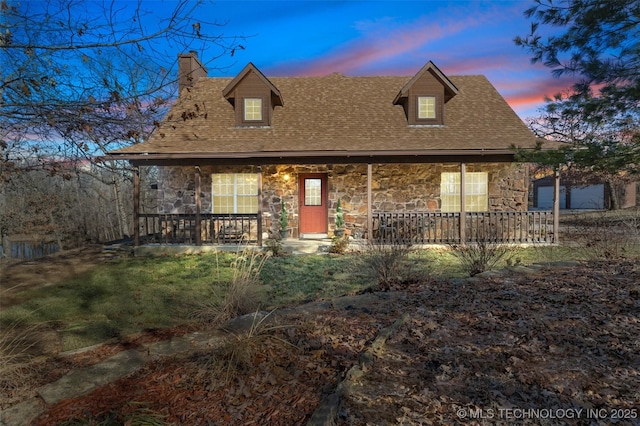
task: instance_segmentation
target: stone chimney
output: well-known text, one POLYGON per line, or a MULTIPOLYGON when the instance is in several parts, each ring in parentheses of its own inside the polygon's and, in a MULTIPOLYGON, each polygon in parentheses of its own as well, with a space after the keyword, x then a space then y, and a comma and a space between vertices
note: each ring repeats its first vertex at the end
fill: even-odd
POLYGON ((207 76, 207 70, 199 60, 195 51, 191 51, 188 53, 182 53, 178 55, 178 70, 179 95, 185 87, 193 86, 195 82, 198 78, 207 76))

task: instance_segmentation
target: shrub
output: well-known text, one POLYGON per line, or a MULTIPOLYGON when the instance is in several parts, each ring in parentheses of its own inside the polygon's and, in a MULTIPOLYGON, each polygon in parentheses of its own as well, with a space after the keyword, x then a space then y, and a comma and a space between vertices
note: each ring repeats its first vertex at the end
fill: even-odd
POLYGON ((479 238, 476 242, 459 244, 451 244, 450 247, 454 256, 459 261, 464 272, 471 276, 493 269, 502 260, 511 263, 511 256, 515 253, 512 247, 501 243, 492 242, 485 239, 479 238))
POLYGON ((42 326, 34 324, 29 324, 19 320, 15 320, 10 324, 2 327, 2 332, 0 335, 0 396, 0 406, 15 402, 12 395, 13 391, 22 387, 31 385, 31 381, 34 377, 35 370, 30 362, 32 358, 30 350, 39 344, 39 332, 42 326))
POLYGON ((281 205, 279 218, 279 222, 280 230, 282 231, 286 231, 288 227, 288 214, 286 208, 286 206, 284 200, 281 200, 281 205))
POLYGON ((380 290, 385 291, 389 291, 393 286, 405 284, 415 279, 409 259, 411 251, 411 244, 405 243, 395 242, 391 244, 377 244, 372 242, 367 245, 367 248, 362 259, 367 269, 369 269, 377 280, 377 284, 380 290))
POLYGON ((329 250, 330 253, 341 254, 345 253, 349 245, 349 236, 343 236, 341 237, 333 237, 331 243, 329 250))
POLYGON ((266 242, 265 243, 266 251, 272 255, 273 256, 278 256, 283 253, 283 245, 281 240, 276 238, 269 238, 264 241, 266 242))
POLYGON ((341 201, 342 200, 338 199, 336 208, 335 219, 335 224, 336 228, 341 229, 344 225, 344 216, 343 211, 341 205, 341 201))

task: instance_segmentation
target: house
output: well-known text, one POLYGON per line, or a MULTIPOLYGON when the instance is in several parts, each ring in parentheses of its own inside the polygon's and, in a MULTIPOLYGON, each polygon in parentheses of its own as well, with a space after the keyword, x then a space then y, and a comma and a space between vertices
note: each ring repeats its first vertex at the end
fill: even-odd
MULTIPOLYGON (((514 147, 533 148, 537 140, 484 75, 447 76, 431 61, 410 77, 351 77, 336 73, 320 77, 267 77, 251 62, 235 78, 208 78, 195 52, 179 55, 180 97, 148 141, 109 153, 112 159, 127 160, 135 167, 158 167, 158 209, 152 212, 141 212, 137 194, 135 198, 136 244, 147 241, 199 244, 227 242, 243 238, 257 242, 277 231, 281 200, 286 205, 290 238, 317 238, 332 235, 336 202, 341 200, 346 230, 354 237, 382 241, 410 240, 417 243, 452 242, 489 237, 514 242, 551 240, 553 233, 551 211, 527 212, 529 176, 526 165, 514 163, 514 147)), ((139 195, 139 182, 137 178, 135 192, 139 195)))

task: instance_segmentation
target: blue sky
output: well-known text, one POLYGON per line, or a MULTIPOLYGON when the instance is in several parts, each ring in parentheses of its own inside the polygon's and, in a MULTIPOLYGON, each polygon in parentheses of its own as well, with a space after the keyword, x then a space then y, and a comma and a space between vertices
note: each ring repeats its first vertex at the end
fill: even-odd
MULTIPOLYGON (((316 0, 263 1, 223 0, 201 6, 202 21, 228 22, 218 30, 226 36, 246 36, 245 49, 236 51, 231 67, 223 69, 210 68, 209 76, 234 76, 251 60, 267 77, 323 75, 338 72, 348 75, 413 75, 430 59, 447 75, 484 74, 523 119, 536 115, 536 110, 544 104, 544 95, 550 96, 571 85, 571 81, 554 79, 548 68, 538 64, 532 66, 528 53, 512 42, 517 35, 525 36, 530 28, 530 22, 522 13, 533 4, 533 0, 473 1, 382 1, 326 1, 316 0)), ((203 61, 208 62, 207 52, 200 52, 203 61)))

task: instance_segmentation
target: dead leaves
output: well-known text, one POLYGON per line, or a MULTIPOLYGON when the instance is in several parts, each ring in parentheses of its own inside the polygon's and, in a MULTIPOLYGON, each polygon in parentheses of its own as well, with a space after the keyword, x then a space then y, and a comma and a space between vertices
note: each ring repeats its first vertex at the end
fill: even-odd
POLYGON ((363 378, 359 393, 349 398, 343 424, 360 425, 371 423, 406 424, 457 424, 456 408, 492 410, 498 414, 500 408, 637 408, 640 384, 640 302, 633 291, 640 279, 639 269, 628 262, 624 264, 593 264, 583 267, 543 270, 535 275, 477 279, 463 284, 433 283, 429 287, 415 288, 411 306, 405 307, 413 319, 387 342, 386 353, 363 378), (411 390, 404 395, 398 392, 399 383, 411 390))

